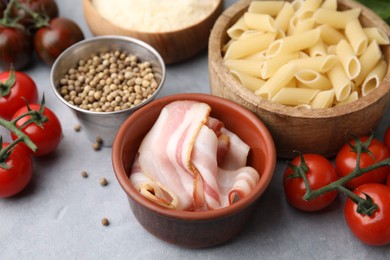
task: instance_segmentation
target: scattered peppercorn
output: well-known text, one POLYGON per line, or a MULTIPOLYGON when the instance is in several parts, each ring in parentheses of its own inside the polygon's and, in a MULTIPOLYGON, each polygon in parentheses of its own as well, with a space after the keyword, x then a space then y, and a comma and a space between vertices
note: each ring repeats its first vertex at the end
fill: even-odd
POLYGON ((99 179, 99 182, 101 186, 106 186, 108 183, 107 179, 103 177, 99 179))
POLYGON ((80 124, 76 124, 74 127, 74 131, 79 132, 81 129, 81 125, 80 124))
POLYGON ((86 171, 82 171, 81 174, 81 175, 83 178, 87 178, 88 177, 88 173, 86 171))
POLYGON ((97 142, 95 143, 102 144, 103 144, 103 139, 99 136, 97 136, 95 140, 97 142))
POLYGON ((104 226, 108 226, 109 224, 109 220, 107 218, 103 218, 101 221, 102 225, 104 226))
POLYGON ((157 89, 158 85, 151 63, 148 61, 139 61, 138 57, 132 54, 127 54, 117 50, 95 54, 85 60, 80 60, 75 68, 71 68, 60 80, 59 92, 64 99, 71 104, 86 110, 98 112, 106 112, 117 111, 133 107, 150 98, 157 89))
POLYGON ((96 151, 100 150, 101 148, 101 144, 96 142, 97 143, 93 143, 92 146, 92 148, 96 151))

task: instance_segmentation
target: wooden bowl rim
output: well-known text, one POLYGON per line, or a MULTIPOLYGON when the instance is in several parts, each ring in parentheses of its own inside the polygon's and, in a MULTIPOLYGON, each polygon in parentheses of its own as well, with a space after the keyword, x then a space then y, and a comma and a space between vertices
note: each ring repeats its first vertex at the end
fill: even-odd
POLYGON ((91 2, 93 0, 83 0, 85 5, 85 8, 93 14, 91 17, 86 17, 89 15, 86 15, 85 19, 95 19, 92 17, 99 17, 104 20, 107 24, 109 24, 115 28, 117 28, 122 31, 130 33, 130 34, 135 33, 147 35, 155 35, 157 36, 166 35, 168 36, 194 29, 195 28, 203 25, 204 21, 208 20, 211 17, 215 15, 215 13, 219 12, 224 3, 224 0, 217 0, 219 1, 216 5, 215 7, 207 16, 193 24, 189 26, 170 31, 156 32, 151 32, 138 30, 134 30, 123 27, 121 27, 117 25, 112 23, 101 15, 95 8, 91 2))
MULTIPOLYGON (((347 104, 329 108, 315 109, 309 109, 289 106, 280 104, 261 98, 240 84, 230 73, 227 67, 223 66, 223 59, 221 51, 223 44, 222 40, 226 33, 226 29, 234 23, 247 9, 251 1, 245 0, 241 0, 225 10, 217 20, 211 32, 209 44, 209 53, 211 61, 218 66, 219 71, 228 77, 224 79, 230 81, 239 92, 245 100, 262 109, 276 114, 298 118, 328 118, 345 116, 365 109, 379 100, 390 91, 390 45, 385 46, 387 50, 385 54, 382 47, 382 52, 388 64, 387 72, 379 87, 364 97, 361 97, 356 101, 347 104)), ((371 20, 370 17, 375 17, 380 23, 374 25, 384 30, 390 38, 390 28, 378 15, 368 8, 363 5, 352 0, 338 0, 338 4, 344 5, 348 8, 360 8, 361 12, 360 17, 364 16, 367 20, 371 20)))

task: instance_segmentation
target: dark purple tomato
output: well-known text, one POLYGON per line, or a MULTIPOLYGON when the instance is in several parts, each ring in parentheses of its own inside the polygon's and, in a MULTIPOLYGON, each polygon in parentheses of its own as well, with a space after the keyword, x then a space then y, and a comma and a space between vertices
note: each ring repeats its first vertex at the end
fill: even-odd
POLYGON ((66 49, 72 45, 84 39, 84 35, 80 28, 76 23, 69 19, 61 17, 52 19, 49 25, 42 27, 36 31, 34 38, 34 47, 35 51, 41 60, 47 64, 51 66, 59 55, 66 49))
POLYGON ((3 70, 8 70, 13 66, 15 70, 20 70, 24 68, 29 64, 32 59, 33 51, 32 41, 31 37, 29 33, 22 29, 2 26, 0 24, 0 68, 3 70))

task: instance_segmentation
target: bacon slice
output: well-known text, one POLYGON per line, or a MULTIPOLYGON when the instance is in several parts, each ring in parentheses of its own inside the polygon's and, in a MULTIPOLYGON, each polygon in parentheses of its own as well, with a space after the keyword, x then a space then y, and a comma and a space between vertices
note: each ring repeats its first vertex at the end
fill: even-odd
POLYGON ((144 195, 151 200, 165 207, 183 210, 192 210, 196 211, 214 209, 225 207, 244 197, 253 190, 260 177, 256 170, 250 167, 246 167, 246 161, 250 148, 236 135, 225 128, 219 120, 209 117, 211 107, 204 103, 193 101, 176 101, 165 106, 155 124, 143 140, 139 149, 139 154, 134 163, 130 179, 134 186, 144 195))

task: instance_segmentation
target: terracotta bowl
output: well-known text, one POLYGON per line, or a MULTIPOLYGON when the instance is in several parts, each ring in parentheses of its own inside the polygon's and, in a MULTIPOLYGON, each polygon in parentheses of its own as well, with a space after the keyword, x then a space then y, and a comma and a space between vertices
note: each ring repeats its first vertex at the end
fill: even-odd
POLYGON ((208 40, 210 33, 215 21, 221 13, 223 9, 224 0, 220 0, 219 3, 209 16, 195 24, 189 27, 173 31, 165 32, 145 32, 126 29, 115 25, 101 16, 95 8, 90 0, 83 0, 83 9, 85 19, 93 35, 122 35, 136 38, 146 42, 155 48, 161 55, 166 64, 176 63, 182 61, 191 57, 198 53, 207 47, 208 40))
MULTIPOLYGON (((212 94, 229 99, 254 112, 268 127, 274 139, 278 157, 287 158, 294 156, 293 149, 309 153, 318 153, 328 157, 334 156, 345 141, 345 134, 348 132, 356 136, 364 135, 375 129, 381 120, 389 105, 390 97, 390 65, 388 68, 385 77, 378 88, 366 96, 346 105, 323 109, 299 109, 271 102, 261 98, 241 85, 230 73, 228 69, 223 65, 222 48, 228 41, 227 29, 237 21, 248 8, 250 1, 240 1, 228 8, 217 20, 210 36, 209 47, 209 72, 212 94)), ((390 28, 383 20, 372 11, 357 2, 349 0, 339 0, 339 9, 361 8, 362 12, 359 18, 362 24, 366 26, 378 26, 390 36, 390 28)), ((381 46, 384 57, 388 64, 390 59, 390 46, 381 46)))
POLYGON ((268 186, 274 173, 276 157, 275 148, 271 135, 263 123, 252 113, 248 110, 228 100, 207 94, 176 94, 154 100, 134 113, 126 120, 117 133, 112 150, 112 158, 113 168, 118 181, 127 195, 133 214, 142 226, 153 235, 167 242, 182 246, 195 248, 206 247, 219 244, 232 238, 246 225, 256 209, 258 200, 268 186), (194 100, 208 103, 212 108, 212 116, 217 118, 224 122, 226 127, 235 133, 251 147, 248 164, 256 169, 261 175, 260 181, 250 195, 228 207, 211 211, 195 212, 168 209, 154 203, 147 199, 134 188, 129 179, 130 169, 141 142, 156 120, 162 108, 166 105, 177 100, 194 100))

